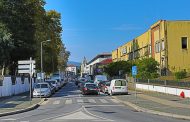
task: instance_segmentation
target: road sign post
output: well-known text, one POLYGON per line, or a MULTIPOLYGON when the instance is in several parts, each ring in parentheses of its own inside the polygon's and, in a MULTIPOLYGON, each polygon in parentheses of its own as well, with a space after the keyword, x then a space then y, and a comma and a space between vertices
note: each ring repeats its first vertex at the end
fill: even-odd
POLYGON ((135 87, 135 98, 137 104, 137 95, 136 84, 136 80, 137 70, 137 66, 132 66, 132 75, 134 79, 135 87))
POLYGON ((30 102, 33 96, 32 91, 32 77, 35 72, 35 61, 31 59, 33 58, 30 57, 30 60, 26 60, 18 61, 18 73, 21 74, 29 74, 30 79, 29 77, 30 81, 29 79, 30 85, 30 102))

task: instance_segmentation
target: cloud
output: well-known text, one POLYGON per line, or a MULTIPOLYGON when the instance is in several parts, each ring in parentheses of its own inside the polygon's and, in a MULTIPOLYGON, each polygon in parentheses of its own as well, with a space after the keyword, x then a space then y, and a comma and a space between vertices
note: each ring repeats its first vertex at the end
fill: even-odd
POLYGON ((138 30, 142 30, 142 28, 140 27, 138 27, 132 24, 123 24, 117 27, 111 29, 113 30, 120 31, 129 31, 138 30))

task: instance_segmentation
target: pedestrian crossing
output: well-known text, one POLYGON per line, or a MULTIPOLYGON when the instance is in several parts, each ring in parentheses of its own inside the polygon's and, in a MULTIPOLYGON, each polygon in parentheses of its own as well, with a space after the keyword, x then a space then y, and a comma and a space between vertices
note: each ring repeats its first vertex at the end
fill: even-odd
MULTIPOLYGON (((54 100, 52 99, 48 101, 46 101, 46 104, 51 104, 55 105, 66 104, 66 105, 73 104, 119 104, 120 102, 115 99, 105 99, 101 98, 97 99, 89 98, 82 99, 84 98, 68 98, 66 99, 58 99, 54 100)), ((44 103, 43 105, 45 105, 44 103)))

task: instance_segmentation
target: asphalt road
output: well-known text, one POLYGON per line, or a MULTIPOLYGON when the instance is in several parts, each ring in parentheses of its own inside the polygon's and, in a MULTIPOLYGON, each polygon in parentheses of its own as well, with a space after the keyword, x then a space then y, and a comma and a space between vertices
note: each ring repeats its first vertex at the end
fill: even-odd
POLYGON ((4 117, 0 117, 0 122, 96 122, 107 122, 111 121, 120 122, 190 122, 187 120, 183 120, 171 118, 140 112, 135 111, 135 110, 120 103, 116 100, 109 96, 103 94, 99 95, 97 95, 83 96, 75 85, 74 83, 70 82, 58 92, 47 100, 38 108, 32 111, 27 112, 19 114, 4 117))

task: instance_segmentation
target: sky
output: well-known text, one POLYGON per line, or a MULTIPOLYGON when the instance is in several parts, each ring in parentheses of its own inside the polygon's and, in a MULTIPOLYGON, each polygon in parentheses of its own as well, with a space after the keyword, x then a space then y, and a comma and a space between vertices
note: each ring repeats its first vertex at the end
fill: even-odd
POLYGON ((61 13, 62 18, 61 21, 63 29, 62 40, 65 45, 67 50, 71 52, 70 61, 82 62, 84 55, 88 60, 89 61, 98 54, 106 52, 110 52, 110 53, 118 47, 140 35, 148 30, 150 26, 159 20, 190 20, 190 0, 46 0, 45 10, 55 10, 61 13))

